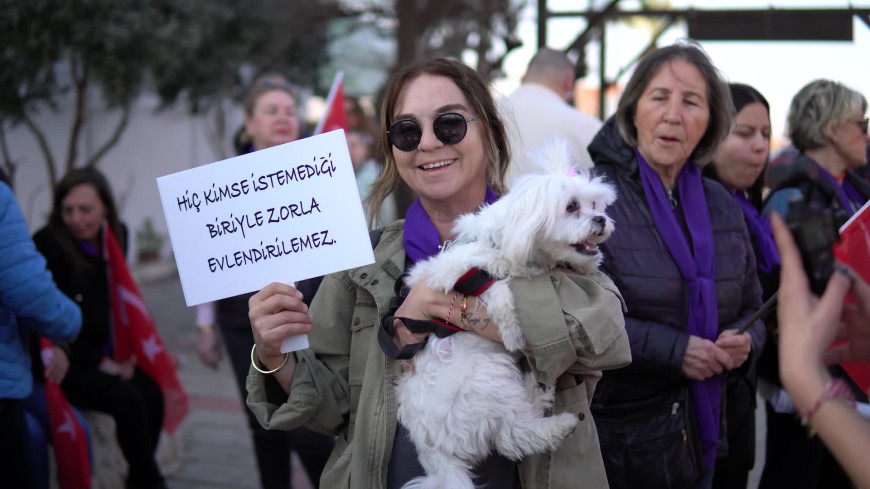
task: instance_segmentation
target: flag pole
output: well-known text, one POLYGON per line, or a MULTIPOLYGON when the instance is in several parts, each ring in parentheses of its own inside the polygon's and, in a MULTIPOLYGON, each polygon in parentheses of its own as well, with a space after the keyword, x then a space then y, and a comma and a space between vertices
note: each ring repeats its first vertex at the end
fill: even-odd
POLYGON ((339 69, 336 73, 329 92, 326 102, 325 109, 313 132, 313 136, 321 133, 328 117, 331 112, 331 108, 333 103, 339 86, 343 78, 343 71, 339 69))

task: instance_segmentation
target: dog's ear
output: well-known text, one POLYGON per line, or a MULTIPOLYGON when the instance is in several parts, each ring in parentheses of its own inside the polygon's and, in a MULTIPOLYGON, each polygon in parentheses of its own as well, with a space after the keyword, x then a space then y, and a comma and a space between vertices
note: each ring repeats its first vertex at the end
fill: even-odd
POLYGON ((532 257, 532 252, 539 234, 544 233, 553 228, 555 211, 553 201, 560 198, 561 192, 553 185, 559 183, 550 176, 536 175, 517 182, 510 195, 503 197, 504 201, 496 204, 504 204, 498 223, 499 228, 498 241, 504 257, 512 263, 520 265, 526 264, 532 257))
POLYGON ((594 189, 594 193, 593 197, 595 201, 600 203, 607 207, 613 204, 616 200, 617 196, 615 188, 612 184, 604 181, 603 177, 595 176, 590 179, 590 187, 594 189))
POLYGON ((529 152, 527 156, 528 160, 532 162, 535 173, 540 173, 563 176, 573 175, 578 171, 573 164, 571 160, 571 155, 567 143, 563 138, 557 137, 553 137, 544 144, 529 152))

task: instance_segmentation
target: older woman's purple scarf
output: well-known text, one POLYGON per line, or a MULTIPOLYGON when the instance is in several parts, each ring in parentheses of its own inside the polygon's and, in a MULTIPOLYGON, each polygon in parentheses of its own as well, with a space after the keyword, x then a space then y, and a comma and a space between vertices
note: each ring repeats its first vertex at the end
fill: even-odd
MULTIPOLYGON (((688 285, 689 293, 689 303, 687 333, 715 342, 718 334, 718 315, 716 290, 714 280, 714 255, 712 227, 700 173, 694 162, 688 161, 678 175, 677 182, 678 191, 684 204, 682 208, 692 243, 691 249, 666 195, 664 187, 658 175, 636 150, 640 174, 648 205, 657 229, 688 285)), ((705 467, 714 467, 719 428, 722 375, 716 375, 703 381, 692 381, 691 390, 702 446, 705 467)))
POLYGON ((743 192, 738 190, 734 194, 735 198, 743 211, 744 219, 747 223, 750 234, 754 239, 758 264, 758 268, 765 273, 771 273, 774 267, 780 264, 780 260, 774 239, 772 229, 768 220, 760 215, 758 211, 755 207, 745 196, 743 192))
MULTIPOLYGON (((441 242, 439 235, 433 223, 417 197, 410 206, 406 214, 403 233, 403 242, 405 251, 408 257, 415 263, 430 257, 438 253, 441 242)), ((499 197, 491 187, 487 185, 484 204, 493 204, 499 197)))

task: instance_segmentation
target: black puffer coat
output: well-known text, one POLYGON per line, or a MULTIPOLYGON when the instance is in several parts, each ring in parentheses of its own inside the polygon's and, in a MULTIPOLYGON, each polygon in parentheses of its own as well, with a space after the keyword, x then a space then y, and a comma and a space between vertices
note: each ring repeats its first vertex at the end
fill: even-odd
MULTIPOLYGON (((603 269, 617 285, 627 304, 626 325, 632 353, 632 365, 623 369, 605 372, 597 387, 592 405, 611 488, 659 488, 682 487, 700 475, 702 464, 696 425, 688 393, 689 381, 681 372, 682 359, 687 345, 688 287, 656 227, 646 201, 634 150, 624 142, 611 118, 588 147, 597 171, 617 187, 617 201, 608 211, 615 223, 615 231, 603 247, 604 258, 603 269)), ((713 229, 715 253, 715 278, 720 331, 740 327, 761 304, 761 289, 757 278, 755 258, 741 210, 727 190, 717 182, 704 177, 703 184, 713 229)), ((747 370, 764 343, 764 328, 759 321, 751 328, 753 355, 741 368, 747 370)), ((683 222, 682 211, 678 207, 677 218, 683 222)), ((694 202, 680 202, 679 205, 699 205, 694 202)))

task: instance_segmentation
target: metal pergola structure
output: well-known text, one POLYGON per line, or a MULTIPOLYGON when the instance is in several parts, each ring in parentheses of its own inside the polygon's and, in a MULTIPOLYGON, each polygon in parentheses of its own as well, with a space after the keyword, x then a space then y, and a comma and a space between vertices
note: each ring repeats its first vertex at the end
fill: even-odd
POLYGON ((579 78, 586 74, 585 47, 590 40, 599 41, 599 118, 605 118, 605 95, 607 88, 614 84, 647 52, 655 47, 659 38, 678 20, 684 20, 688 23, 689 37, 698 40, 778 40, 795 41, 800 40, 853 41, 853 17, 859 17, 870 29, 870 8, 806 9, 703 10, 697 9, 654 9, 622 10, 618 8, 620 0, 611 0, 599 10, 571 11, 549 11, 546 0, 538 0, 538 18, 537 43, 539 48, 547 45, 548 20, 557 18, 584 17, 587 21, 586 27, 564 51, 577 54, 575 76, 579 78), (649 43, 610 80, 606 78, 605 68, 607 23, 615 19, 639 16, 661 19, 661 23, 653 34, 649 43))

